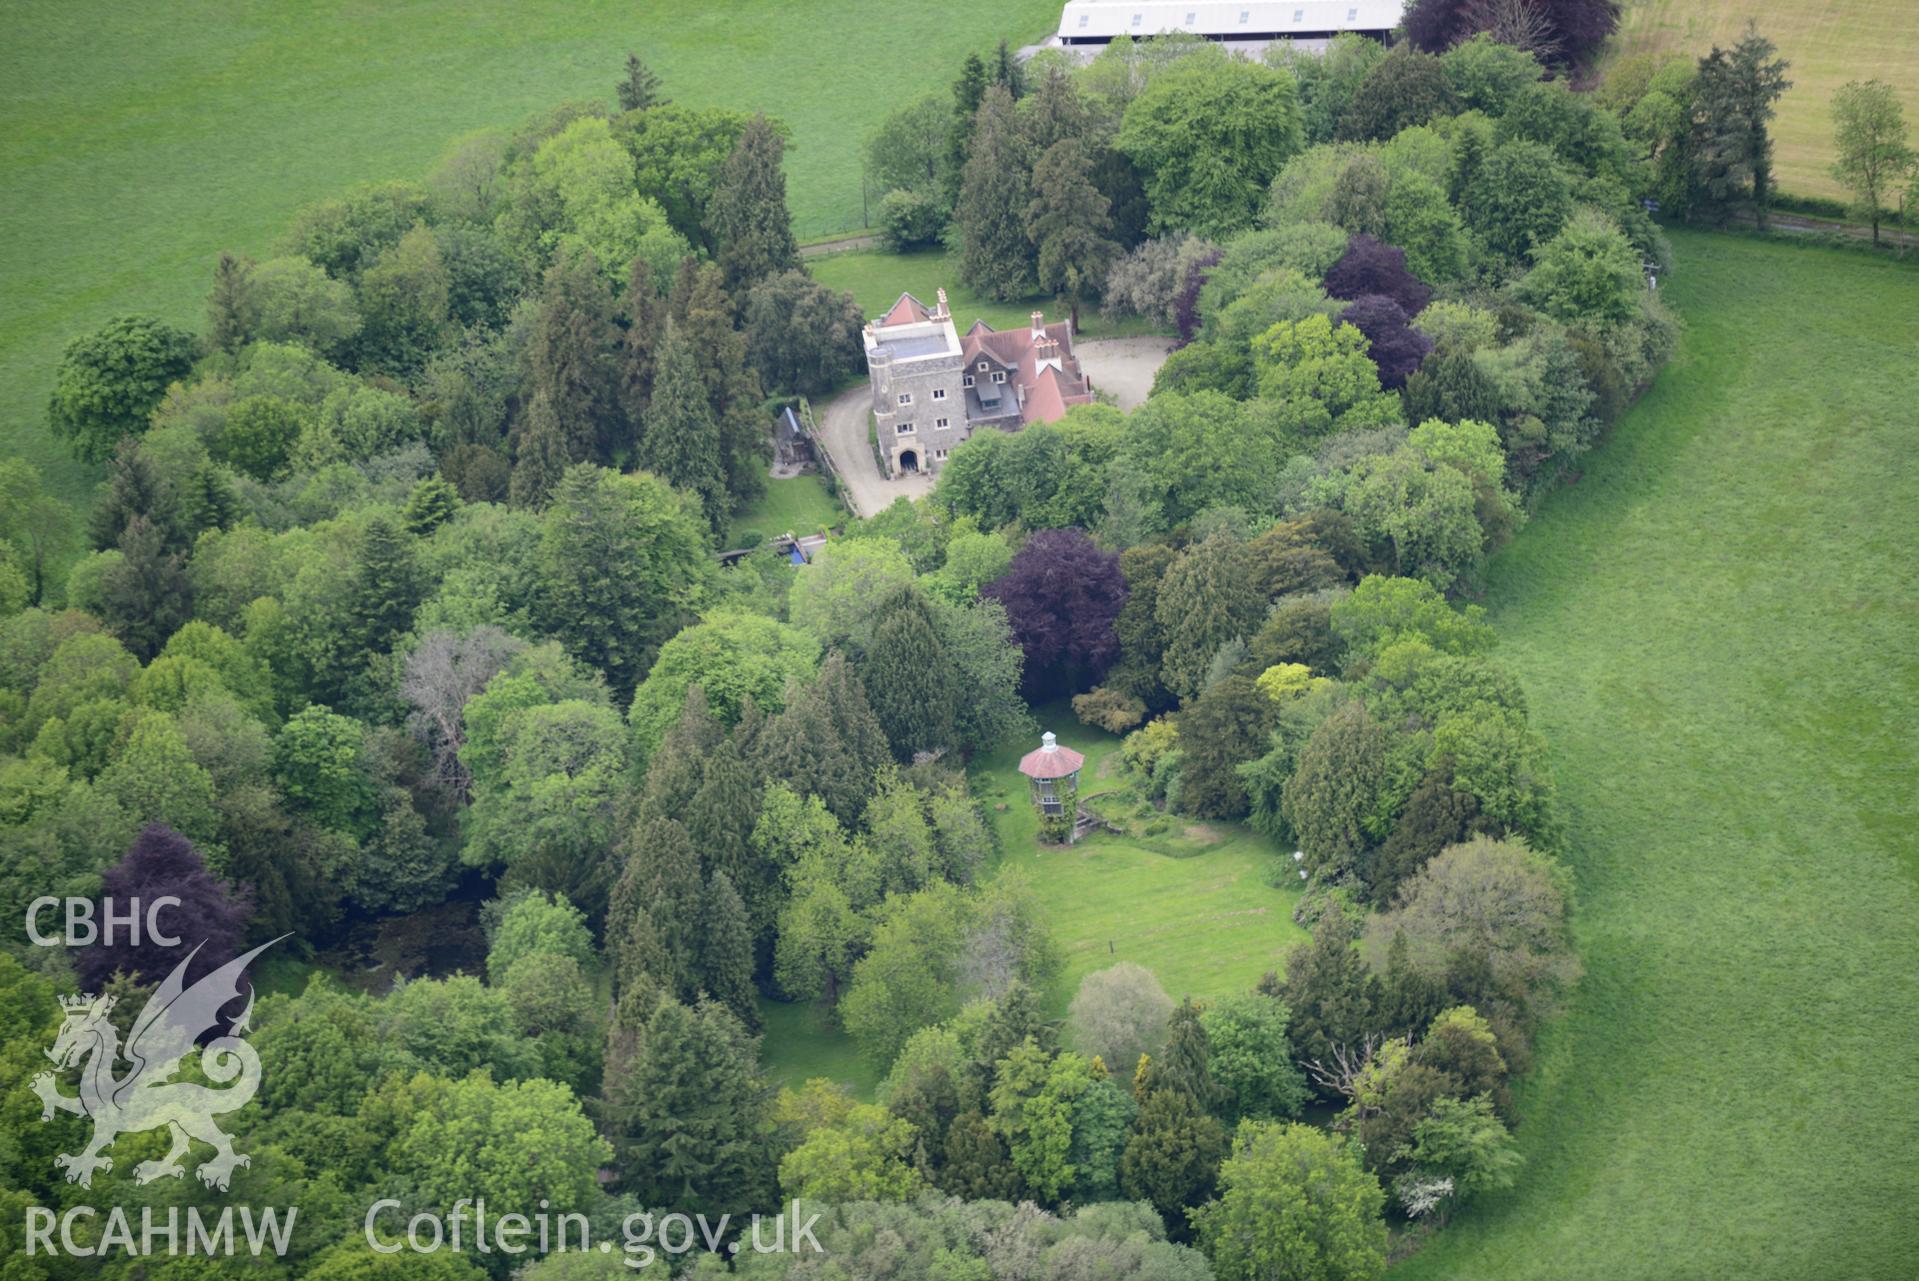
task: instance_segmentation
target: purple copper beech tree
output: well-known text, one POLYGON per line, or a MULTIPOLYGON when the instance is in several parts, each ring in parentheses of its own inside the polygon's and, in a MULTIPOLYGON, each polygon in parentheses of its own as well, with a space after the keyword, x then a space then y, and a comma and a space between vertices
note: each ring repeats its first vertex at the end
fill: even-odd
POLYGON ((1023 544, 1005 575, 982 589, 982 596, 999 600, 1006 609, 1016 639, 1023 649, 1028 688, 1039 689, 1062 683, 1070 689, 1103 673, 1120 651, 1113 624, 1128 594, 1117 554, 1100 549, 1082 530, 1070 528, 1037 531, 1023 544))

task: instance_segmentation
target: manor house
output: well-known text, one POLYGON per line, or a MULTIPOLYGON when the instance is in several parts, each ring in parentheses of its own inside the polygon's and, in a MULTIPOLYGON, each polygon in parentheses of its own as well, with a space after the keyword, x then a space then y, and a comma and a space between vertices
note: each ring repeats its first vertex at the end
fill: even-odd
POLYGON ((910 293, 904 293, 884 316, 867 324, 864 335, 878 448, 889 475, 937 472, 952 451, 981 426, 1016 431, 1033 422, 1054 422, 1072 405, 1092 402, 1092 391, 1073 352, 1070 321, 1045 324, 1041 311, 1031 313, 1031 326, 998 332, 978 320, 962 336, 957 332, 942 288, 931 311, 910 293))

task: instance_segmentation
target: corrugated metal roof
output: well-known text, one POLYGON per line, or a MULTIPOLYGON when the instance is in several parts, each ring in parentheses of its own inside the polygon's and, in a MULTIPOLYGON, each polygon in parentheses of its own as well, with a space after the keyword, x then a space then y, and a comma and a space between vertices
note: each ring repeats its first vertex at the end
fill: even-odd
POLYGON ((1405 6, 1403 0, 1281 0, 1277 3, 1249 0, 1205 3, 1182 0, 1069 0, 1063 11, 1058 33, 1061 40, 1112 38, 1122 36, 1141 38, 1174 30, 1225 39, 1239 34, 1338 31, 1386 31, 1398 26, 1405 6))

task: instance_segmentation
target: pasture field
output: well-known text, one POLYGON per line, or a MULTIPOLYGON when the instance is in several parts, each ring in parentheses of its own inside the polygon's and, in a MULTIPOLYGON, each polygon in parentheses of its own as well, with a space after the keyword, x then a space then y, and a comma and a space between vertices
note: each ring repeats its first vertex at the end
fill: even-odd
POLYGON ((1627 0, 1614 54, 1648 51, 1660 54, 1704 55, 1715 43, 1727 48, 1738 39, 1751 17, 1792 65, 1786 75, 1793 85, 1780 101, 1774 128, 1776 178, 1783 192, 1843 199, 1849 194, 1829 175, 1833 156, 1832 94, 1848 81, 1878 79, 1894 87, 1905 104, 1908 121, 1919 128, 1919 19, 1910 0, 1778 0, 1764 5, 1723 0, 1627 0))
POLYGON ((1394 1276, 1408 1280, 1630 1281, 1912 1278, 1919 1256, 1912 1201, 1919 1179, 1919 808, 1918 539, 1919 270, 1862 254, 1679 231, 1669 296, 1688 326, 1678 356, 1569 490, 1559 491, 1492 566, 1489 598, 1504 660, 1519 671, 1556 762, 1578 895, 1577 935, 1587 972, 1566 1016, 1544 1034, 1516 1132, 1526 1162, 1515 1190, 1469 1210, 1394 1276))
POLYGON ((61 497, 81 500, 99 473, 73 462, 45 431, 45 401, 64 344, 119 312, 147 311, 195 328, 218 252, 267 253, 297 207, 364 181, 421 176, 452 137, 483 127, 510 127, 563 99, 610 99, 627 50, 646 58, 677 102, 769 111, 790 125, 789 197, 801 238, 861 225, 860 144, 880 113, 926 91, 944 93, 966 51, 986 52, 1002 33, 1018 45, 1057 22, 1058 0, 981 0, 958 22, 946 6, 855 0, 733 0, 723 5, 680 5, 661 0, 322 0, 284 5, 204 0, 139 5, 121 0, 15 0, 0 45, 0 268, 0 450, 46 467, 61 497))

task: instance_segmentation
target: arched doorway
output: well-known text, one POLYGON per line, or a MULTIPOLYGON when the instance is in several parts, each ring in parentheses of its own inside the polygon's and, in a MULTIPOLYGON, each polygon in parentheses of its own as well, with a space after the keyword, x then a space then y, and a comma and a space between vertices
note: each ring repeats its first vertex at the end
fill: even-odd
POLYGON ((898 456, 898 464, 900 471, 904 474, 913 474, 919 471, 919 457, 916 450, 907 449, 900 452, 898 456))

